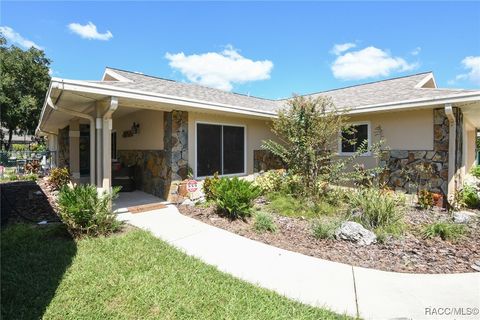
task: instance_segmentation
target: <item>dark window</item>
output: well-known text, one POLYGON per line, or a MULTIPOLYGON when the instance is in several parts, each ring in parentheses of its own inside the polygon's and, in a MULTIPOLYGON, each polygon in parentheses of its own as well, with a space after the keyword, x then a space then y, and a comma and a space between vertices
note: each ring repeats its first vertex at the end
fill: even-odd
POLYGON ((111 159, 117 159, 117 137, 116 132, 112 132, 111 135, 111 159))
POLYGON ((197 124, 197 144, 196 148, 197 156, 197 176, 203 177, 213 175, 216 171, 220 174, 236 174, 245 172, 245 131, 244 127, 215 125, 209 124, 197 124))
POLYGON ((368 124, 363 124, 359 125, 352 125, 349 129, 342 132, 341 152, 346 153, 350 153, 357 152, 364 143, 364 147, 368 147, 368 124))

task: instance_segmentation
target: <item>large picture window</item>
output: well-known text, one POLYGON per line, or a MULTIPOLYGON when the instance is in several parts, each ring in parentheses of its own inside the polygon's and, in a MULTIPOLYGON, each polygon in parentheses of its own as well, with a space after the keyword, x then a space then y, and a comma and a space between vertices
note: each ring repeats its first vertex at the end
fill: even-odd
POLYGON ((245 173, 245 128, 241 126, 237 126, 197 123, 196 128, 196 175, 199 177, 210 176, 217 172, 221 175, 237 174, 241 174, 245 173))
POLYGON ((351 126, 348 130, 342 131, 341 135, 340 152, 342 154, 349 154, 357 152, 365 142, 367 147, 370 147, 370 142, 369 123, 363 123, 361 124, 355 124, 351 126))

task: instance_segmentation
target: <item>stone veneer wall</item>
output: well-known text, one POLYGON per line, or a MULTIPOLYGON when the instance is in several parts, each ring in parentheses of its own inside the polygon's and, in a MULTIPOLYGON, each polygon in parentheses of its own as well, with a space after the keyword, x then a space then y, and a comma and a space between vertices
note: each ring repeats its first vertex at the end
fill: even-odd
POLYGON ((134 176, 136 189, 152 194, 159 197, 164 197, 167 178, 167 168, 165 158, 165 150, 118 150, 117 153, 119 160, 124 166, 134 166, 134 176))
POLYGON ((267 150, 254 150, 254 172, 267 171, 267 170, 278 169, 284 168, 284 165, 280 159, 269 151, 267 150))
POLYGON ((168 200, 170 193, 170 186, 173 181, 179 181, 187 178, 188 172, 188 112, 175 110, 173 112, 164 112, 164 135, 165 161, 167 172, 167 179, 164 197, 168 200))
POLYGON ((69 168, 69 128, 68 126, 58 131, 58 136, 57 140, 58 144, 58 167, 62 168, 64 167, 69 168))

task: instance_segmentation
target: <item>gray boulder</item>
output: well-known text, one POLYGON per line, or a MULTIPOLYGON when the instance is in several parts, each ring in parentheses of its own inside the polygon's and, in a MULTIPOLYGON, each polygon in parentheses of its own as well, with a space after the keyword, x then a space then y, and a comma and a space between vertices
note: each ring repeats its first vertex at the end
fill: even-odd
POLYGON ((187 198, 188 199, 186 199, 180 204, 182 205, 191 206, 195 206, 195 203, 191 200, 187 198))
POLYGON ((372 232, 366 229, 358 223, 351 221, 346 221, 335 231, 335 235, 336 239, 351 241, 357 243, 361 245, 369 245, 373 243, 376 243, 377 239, 376 235, 372 232))
POLYGON ((454 212, 453 215, 453 220, 455 223, 462 224, 467 224, 474 216, 475 215, 467 211, 460 211, 458 212, 454 212))

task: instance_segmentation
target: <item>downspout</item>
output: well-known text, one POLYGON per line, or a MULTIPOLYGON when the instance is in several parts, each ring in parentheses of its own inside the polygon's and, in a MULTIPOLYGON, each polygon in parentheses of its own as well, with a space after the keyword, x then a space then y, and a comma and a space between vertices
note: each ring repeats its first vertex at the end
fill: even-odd
POLYGON ((87 114, 68 109, 56 105, 52 102, 50 95, 47 98, 47 104, 54 110, 75 116, 77 117, 86 119, 90 121, 90 167, 91 165, 90 172, 90 183, 95 185, 95 149, 95 121, 94 117, 87 114))
POLYGON ((448 161, 448 178, 447 197, 449 202, 453 204, 456 188, 455 176, 456 174, 456 154, 455 156, 456 148, 456 119, 454 114, 453 109, 451 104, 445 104, 445 113, 447 118, 449 122, 449 138, 448 161))

